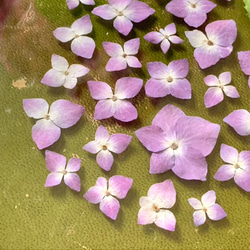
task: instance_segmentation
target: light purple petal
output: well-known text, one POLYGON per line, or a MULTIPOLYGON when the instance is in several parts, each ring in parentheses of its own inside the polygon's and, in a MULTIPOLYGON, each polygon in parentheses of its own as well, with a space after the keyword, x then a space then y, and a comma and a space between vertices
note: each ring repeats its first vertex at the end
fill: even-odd
POLYGON ((222 165, 218 170, 215 175, 214 178, 215 179, 219 181, 225 181, 229 180, 234 177, 235 173, 235 169, 233 165, 222 165))
POLYGON ((81 183, 80 178, 76 173, 66 173, 68 174, 64 175, 64 181, 67 186, 74 190, 78 192, 80 192, 81 187, 81 183))
POLYGON ((206 219, 206 215, 204 211, 202 210, 197 210, 199 211, 195 211, 193 214, 193 217, 195 226, 199 226, 205 223, 206 219))
POLYGON ((102 125, 98 127, 95 134, 95 140, 101 143, 106 144, 110 137, 108 130, 103 126, 102 125))
POLYGON ((170 47, 170 41, 169 43, 168 39, 164 39, 161 43, 160 46, 163 53, 166 54, 170 47))
POLYGON ((80 18, 75 21, 74 22, 71 27, 74 30, 75 34, 80 36, 81 35, 85 35, 91 33, 92 29, 92 24, 90 18, 90 17, 88 14, 80 18))
POLYGON ((123 54, 123 49, 121 45, 117 43, 109 42, 104 42, 102 43, 104 50, 105 48, 106 53, 111 57, 115 57, 122 56, 123 54))
POLYGON ((105 4, 94 8, 92 11, 93 14, 98 16, 105 20, 110 20, 116 17, 117 15, 116 10, 112 6, 108 4, 105 4))
POLYGON ((100 120, 109 118, 113 116, 115 116, 114 115, 116 111, 115 106, 115 102, 110 99, 106 99, 108 100, 102 100, 98 101, 98 102, 95 107, 94 119, 96 120, 100 120))
POLYGON ((160 34, 162 33, 155 31, 151 31, 153 32, 150 32, 144 36, 144 39, 151 43, 156 44, 160 43, 164 38, 163 34, 160 34))
POLYGON ((66 42, 70 41, 74 38, 76 34, 75 33, 71 28, 65 27, 60 27, 56 29, 53 33, 56 38, 57 39, 62 42, 66 42))
POLYGON ((166 80, 159 80, 152 78, 150 78, 146 83, 145 87, 145 91, 147 96, 155 98, 164 97, 170 94, 170 89, 169 84, 166 83, 166 80))
POLYGON ((85 150, 93 154, 95 154, 99 152, 101 149, 102 151, 102 146, 99 142, 95 141, 90 141, 90 142, 86 144, 83 148, 85 150))
POLYGON ((162 34, 166 35, 165 34, 169 36, 170 36, 176 33, 176 27, 174 23, 172 23, 170 24, 165 26, 164 30, 159 30, 163 33, 162 34))
POLYGON ((129 122, 134 120, 137 119, 138 115, 137 110, 129 101, 123 100, 116 100, 115 103, 115 111, 114 115, 113 115, 115 119, 125 122, 129 122))
POLYGON ((183 43, 183 40, 179 37, 174 35, 172 36, 171 36, 168 38, 169 40, 170 41, 174 44, 179 44, 183 43))
POLYGON ((89 37, 85 36, 79 36, 73 40, 71 44, 71 48, 72 52, 78 56, 80 56, 84 58, 91 59, 93 55, 95 48, 95 43, 93 39, 89 37))
POLYGON ((67 70, 69 66, 68 62, 65 58, 55 54, 53 54, 51 60, 52 68, 56 70, 56 71, 60 71, 64 72, 67 71, 67 70))
POLYGON ((128 55, 133 55, 137 54, 139 49, 140 44, 140 40, 139 38, 135 38, 130 40, 129 40, 124 43, 124 52, 128 55))
POLYGON ((215 191, 211 190, 207 192, 202 196, 201 201, 202 205, 206 208, 209 209, 207 208, 214 205, 216 200, 216 196, 215 191))
POLYGON ((219 77, 219 81, 225 85, 229 84, 231 81, 231 72, 224 72, 220 74, 219 77))
POLYGON ((157 79, 162 79, 167 77, 165 76, 169 73, 168 69, 168 66, 161 62, 151 62, 147 64, 148 71, 151 77, 157 79))
POLYGON ((186 8, 187 4, 185 4, 185 1, 181 0, 172 0, 174 1, 170 1, 166 6, 166 8, 167 12, 168 12, 178 17, 183 18, 188 15, 188 8, 186 8))
POLYGON ((246 170, 250 171, 250 151, 243 151, 239 154, 238 163, 241 167, 242 168, 245 170, 246 170))
POLYGON ((41 81, 41 83, 42 83, 48 86, 53 87, 59 87, 65 84, 66 78, 65 74, 64 72, 60 72, 53 69, 49 69, 51 70, 47 71, 41 81))
POLYGON ((187 59, 183 59, 179 60, 171 61, 168 66, 169 71, 172 77, 175 78, 183 78, 187 76, 189 69, 189 64, 187 59))
POLYGON ((115 29, 120 33, 124 35, 125 36, 127 36, 129 34, 133 27, 133 23, 125 16, 117 16, 115 19, 113 24, 115 29))
POLYGON ((72 77, 81 77, 87 74, 90 70, 86 67, 82 65, 78 64, 73 64, 69 67, 68 72, 71 78, 72 77))
POLYGON ((233 86, 224 86, 223 90, 226 96, 233 98, 238 98, 240 97, 238 92, 236 88, 233 86))
POLYGON ((66 163, 66 157, 62 155, 52 151, 46 150, 45 153, 45 157, 46 165, 47 169, 51 172, 61 172, 65 169, 66 163))
POLYGON ((216 204, 214 204, 214 205, 208 208, 207 209, 207 214, 210 219, 216 221, 220 220, 227 216, 226 212, 224 210, 220 205, 216 204))
POLYGON ((81 159, 79 158, 71 158, 68 162, 67 167, 66 165, 66 170, 69 172, 75 172, 79 170, 81 166, 81 159))
POLYGON ((237 185, 247 192, 250 192, 250 172, 249 170, 237 169, 234 177, 234 180, 237 185))
POLYGON ((109 196, 105 196, 105 198, 101 200, 100 205, 100 210, 107 216, 113 220, 116 220, 118 213, 119 213, 120 205, 118 200, 110 195, 109 196))
POLYGON ((95 204, 97 204, 101 202, 106 193, 107 186, 106 184, 106 189, 102 187, 98 186, 94 186, 89 189, 84 195, 83 197, 89 202, 95 204))
POLYGON ((205 77, 204 80, 206 85, 211 87, 218 86, 219 86, 220 82, 219 84, 219 79, 214 75, 209 75, 205 77))
POLYGON ((137 68, 141 68, 142 66, 142 65, 138 59, 137 57, 133 56, 126 56, 126 60, 129 67, 137 68))
POLYGON ((106 68, 106 71, 110 72, 115 71, 119 71, 127 68, 127 61, 124 57, 120 56, 121 57, 114 57, 110 58, 106 65, 105 70, 106 68))
POLYGON ((207 17, 206 13, 191 13, 187 15, 184 19, 184 20, 188 25, 196 28, 200 26, 206 21, 207 17))
POLYGON ((119 11, 121 11, 125 9, 131 2, 133 0, 108 0, 109 4, 119 11))
POLYGON ((112 134, 108 143, 108 149, 113 152, 117 154, 119 154, 125 151, 130 143, 132 139, 132 137, 128 135, 124 134, 112 134))
POLYGON ((174 215, 171 211, 167 210, 163 210, 161 209, 157 214, 156 221, 155 219, 155 224, 159 227, 169 231, 175 231, 176 219, 174 215))
POLYGON ((106 171, 110 171, 111 168, 113 164, 114 159, 112 154, 107 150, 102 150, 97 154, 96 159, 97 163, 100 167, 106 171))
POLYGON ((79 0, 66 0, 66 2, 68 6, 69 9, 73 9, 77 7, 79 4, 79 0))
POLYGON ((48 112, 49 108, 48 102, 43 99, 39 98, 35 98, 33 99, 24 99, 23 102, 23 106, 24 110, 28 117, 34 118, 35 119, 39 119, 45 117, 48 112))
POLYGON ((206 108, 209 108, 214 106, 218 104, 223 101, 224 97, 222 89, 218 87, 210 87, 206 92, 204 97, 204 101, 206 108))
POLYGON ((190 82, 186 79, 175 79, 171 85, 170 83, 170 94, 175 97, 177 98, 184 99, 191 99, 192 92, 191 87, 191 86, 190 82))
POLYGON ((208 39, 207 38, 205 34, 199 30, 195 29, 196 30, 189 31, 185 31, 185 34, 189 41, 192 47, 197 48, 203 46, 204 46, 204 45, 208 39))
POLYGON ((138 224, 140 225, 144 225, 151 224, 155 221, 156 217, 156 214, 154 210, 153 212, 152 208, 150 209, 151 208, 146 208, 142 207, 142 209, 141 207, 138 213, 138 224))
POLYGON ((108 185, 107 179, 103 177, 98 177, 97 181, 96 182, 96 186, 99 187, 101 187, 104 191, 105 189, 105 193, 106 193, 108 185))
POLYGON ((240 65, 241 69, 246 75, 250 75, 250 51, 242 51, 238 52, 238 58, 240 65))
POLYGON ((237 162, 238 160, 238 156, 239 156, 238 152, 234 147, 226 145, 227 144, 221 144, 220 152, 220 156, 223 160, 224 162, 233 164, 237 162))
POLYGON ((55 172, 51 173, 48 175, 46 180, 45 187, 50 187, 58 185, 61 183, 63 177, 63 173, 62 173, 55 172))
POLYGON ((91 96, 96 100, 106 99, 108 98, 112 98, 113 94, 111 87, 106 83, 105 82, 97 81, 89 81, 87 82, 88 84, 91 96))
POLYGON ((189 204, 196 210, 204 208, 203 207, 201 203, 198 199, 194 198, 189 198, 188 200, 189 204))

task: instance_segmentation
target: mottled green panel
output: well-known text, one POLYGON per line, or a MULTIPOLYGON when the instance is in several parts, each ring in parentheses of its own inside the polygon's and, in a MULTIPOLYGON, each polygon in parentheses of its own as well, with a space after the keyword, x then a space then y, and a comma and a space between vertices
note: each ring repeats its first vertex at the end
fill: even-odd
MULTIPOLYGON (((0 79, 1 83, 0 98, 1 102, 0 111, 1 122, 0 131, 1 160, 0 183, 0 249, 222 249, 249 249, 250 215, 250 195, 236 186, 233 180, 223 183, 214 180, 213 176, 223 163, 219 155, 220 144, 224 143, 236 147, 239 151, 250 150, 250 137, 241 137, 231 128, 223 122, 223 118, 235 109, 243 108, 250 111, 249 103, 250 91, 247 82, 248 77, 241 72, 237 57, 237 51, 250 50, 250 21, 244 8, 244 2, 240 0, 233 0, 229 3, 225 0, 213 0, 218 5, 208 16, 207 22, 201 27, 203 31, 206 24, 219 19, 235 19, 238 29, 238 35, 232 54, 227 58, 219 61, 216 66, 201 70, 193 57, 193 49, 184 34, 185 30, 192 30, 181 20, 166 12, 165 5, 170 1, 158 0, 144 0, 156 10, 155 14, 142 23, 134 25, 134 29, 128 37, 121 36, 113 27, 111 21, 105 21, 91 14, 92 6, 81 6, 69 12, 65 0, 18 0, 1 30, 0 53, 0 79), (149 125, 158 111, 168 103, 178 106, 187 114, 202 117, 210 121, 221 125, 221 132, 216 146, 211 155, 207 157, 208 165, 207 182, 181 180, 170 172, 159 175, 149 175, 149 165, 150 153, 142 146, 134 135, 134 131, 143 126, 149 125), (91 98, 86 82, 93 79, 104 81, 114 86, 116 79, 125 76, 134 76, 144 78, 144 85, 149 77, 146 66, 147 62, 161 61, 167 64, 171 61, 188 57, 190 68, 188 78, 192 86, 192 100, 180 100, 169 96, 154 100, 145 96, 144 88, 133 101, 139 112, 138 120, 126 124, 115 120, 95 121, 93 117, 96 101, 91 98), (36 97, 45 99, 50 103, 61 98, 67 99, 84 106, 87 110, 75 127, 63 130, 61 139, 48 149, 63 154, 68 158, 75 156, 82 158, 82 165, 79 174, 82 181, 82 189, 80 193, 73 192, 63 184, 53 188, 44 188, 47 172, 44 157, 44 150, 39 151, 31 137, 31 129, 35 121, 27 117, 22 108, 22 99, 36 97), (143 226, 137 225, 137 215, 139 208, 139 198, 146 195, 150 185, 171 178, 177 191, 177 202, 171 210, 176 215, 177 223, 176 232, 165 231, 153 225, 143 226), (99 176, 109 177, 116 174, 132 177, 134 181, 132 188, 125 199, 120 201, 121 207, 117 220, 113 222, 100 212, 98 205, 90 204, 83 199, 83 194, 93 185, 99 176), (95 129, 102 124, 112 133, 126 133, 134 137, 127 150, 119 156, 115 156, 115 162, 110 173, 100 169, 95 160, 95 156, 83 151, 82 147, 89 141, 94 139, 95 129), (90 14, 94 29, 90 35, 96 42, 96 50, 92 60, 77 58, 70 50, 70 45, 58 42, 53 36, 53 30, 61 26, 70 26, 73 21, 85 14, 90 14), (53 53, 63 56, 71 63, 81 63, 90 68, 90 74, 81 78, 75 90, 67 90, 63 88, 50 88, 40 83, 45 72, 51 68, 51 57, 53 53), (123 42, 134 37, 141 37, 139 57, 143 65, 143 69, 130 69, 117 73, 106 72, 104 67, 109 58, 101 46, 103 41, 123 42), (232 84, 237 87, 241 97, 237 99, 226 98, 221 104, 209 109, 205 108, 203 99, 207 88, 203 80, 204 76, 211 74, 219 75, 222 71, 232 71, 232 84), (202 194, 211 189, 216 191, 218 201, 229 215, 219 222, 208 221, 202 226, 195 228, 192 217, 193 210, 186 200, 191 197, 200 198, 202 194), (177 33, 185 42, 181 45, 174 45, 165 56, 158 46, 150 44, 142 38, 150 31, 163 27, 174 21, 177 27, 177 33)), ((95 0, 100 5, 108 2, 95 0)))

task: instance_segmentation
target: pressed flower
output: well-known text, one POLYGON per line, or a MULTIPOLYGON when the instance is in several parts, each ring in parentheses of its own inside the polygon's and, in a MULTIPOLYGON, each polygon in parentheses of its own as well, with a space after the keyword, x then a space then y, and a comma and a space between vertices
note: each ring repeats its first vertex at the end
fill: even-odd
POLYGON ((248 76, 249 76, 248 80, 248 84, 250 88, 250 51, 241 51, 239 52, 238 53, 238 58, 240 65, 242 71, 248 76))
POLYGON ((220 21, 215 21, 207 25, 205 29, 206 34, 196 29, 192 31, 186 31, 185 34, 189 41, 191 45, 195 48, 194 52, 194 56, 200 67, 200 68, 204 69, 216 64, 221 58, 224 58, 230 55, 233 49, 232 45, 236 39, 237 35, 237 29, 236 24, 234 20, 218 20, 220 21))
POLYGON ((56 38, 60 41, 64 43, 64 42, 68 42, 72 40, 71 44, 71 48, 72 52, 78 56, 89 59, 92 58, 95 48, 95 43, 93 39, 85 35, 91 33, 92 29, 92 24, 89 15, 86 15, 76 20, 71 26, 71 28, 65 27, 60 27, 56 29, 53 33, 56 38))
POLYGON ((89 202, 95 204, 100 204, 99 207, 102 212, 107 216, 113 220, 116 220, 117 216, 119 212, 120 206, 118 199, 124 199, 127 195, 127 194, 131 187, 133 182, 134 181, 130 178, 118 175, 114 176, 113 176, 109 179, 108 183, 105 177, 99 177, 96 182, 96 185, 92 187, 84 194, 84 198, 89 202))
POLYGON ((138 224, 143 225, 155 223, 159 227, 171 231, 175 231, 176 219, 173 213, 170 211, 168 209, 173 207, 176 201, 176 191, 173 184, 171 180, 167 180, 160 183, 154 184, 149 188, 148 192, 148 196, 146 198, 145 196, 141 197, 139 203, 141 207, 138 214, 138 224))
POLYGON ((145 86, 145 90, 147 95, 154 98, 163 97, 169 95, 169 94, 177 98, 184 99, 191 99, 191 86, 189 81, 185 78, 188 74, 189 68, 188 59, 180 59, 182 60, 177 60, 170 62, 168 66, 161 62, 151 62, 147 64, 148 70, 151 77, 147 82, 145 86))
POLYGON ((230 125, 239 135, 244 136, 250 135, 250 114, 247 110, 243 109, 238 109, 240 110, 235 110, 228 115, 228 116, 223 119, 223 121, 230 125))
POLYGON ((68 6, 69 9, 73 9, 77 7, 78 6, 79 6, 80 1, 82 4, 89 5, 95 5, 95 1, 93 0, 66 0, 66 2, 68 6))
POLYGON ((133 120, 137 119, 138 115, 137 110, 127 99, 135 97, 141 89, 143 85, 143 80, 138 78, 130 77, 124 77, 117 80, 114 93, 111 88, 107 83, 99 81, 88 81, 89 90, 92 97, 93 98, 98 101, 95 107, 94 119, 99 120, 105 119, 109 118, 113 116, 116 119, 125 122, 129 122, 133 120))
POLYGON ((47 168, 50 172, 50 173, 47 178, 46 181, 45 187, 50 187, 58 185, 61 183, 62 179, 64 179, 64 183, 69 187, 74 190, 79 192, 81 188, 81 182, 79 176, 74 172, 76 172, 80 169, 81 165, 81 159, 77 158, 71 158, 66 165, 66 157, 60 154, 47 150, 45 152, 45 159, 47 168))
POLYGON ((47 102, 43 99, 37 98, 32 99, 23 99, 23 107, 25 112, 27 116, 35 119, 39 119, 33 127, 32 130, 32 137, 38 148, 41 149, 48 147, 54 143, 60 138, 61 132, 61 128, 63 129, 68 128, 76 124, 81 117, 84 111, 84 107, 66 100, 61 99, 56 101, 51 104, 50 109, 47 102))
POLYGON ((219 181, 226 181, 231 179, 234 178, 235 183, 244 190, 248 192, 250 191, 250 151, 243 151, 239 154, 237 150, 233 147, 223 144, 222 143, 220 151, 220 155, 224 162, 228 163, 226 164, 221 166, 215 175, 214 178, 219 181))
POLYGON ((107 130, 104 126, 99 126, 97 129, 95 136, 95 140, 88 143, 83 147, 83 149, 93 154, 97 154, 96 159, 97 162, 100 167, 108 172, 111 168, 114 160, 113 156, 111 152, 118 154, 119 154, 125 151, 132 139, 132 137, 128 135, 124 134, 118 134, 120 133, 113 134, 110 136, 108 131, 107 130))
POLYGON ((200 26, 206 21, 207 17, 207 13, 208 13, 217 6, 217 5, 210 1, 206 0, 171 0, 166 6, 166 10, 170 13, 180 18, 184 18, 184 20, 188 25, 196 28, 200 26))
POLYGON ((220 220, 226 217, 227 215, 223 208, 219 205, 220 204, 215 203, 216 200, 216 196, 215 191, 211 190, 207 192, 202 196, 201 201, 195 198, 189 198, 188 201, 191 206, 196 210, 193 214, 193 217, 195 226, 199 226, 205 223, 206 219, 206 215, 207 215, 209 219, 216 221, 220 220))
POLYGON ((233 98, 237 98, 240 97, 238 92, 236 88, 233 86, 231 86, 227 85, 231 82, 231 73, 229 72, 224 72, 219 75, 219 78, 213 75, 209 75, 204 78, 205 84, 210 87, 206 92, 204 98, 204 102, 206 107, 209 108, 216 105, 221 102, 222 102, 224 98, 224 94, 229 97, 233 98))
POLYGON ((190 180, 199 180, 204 181, 206 180, 207 168, 206 156, 210 154, 216 143, 219 134, 220 128, 219 124, 214 124, 206 120, 199 117, 186 116, 183 111, 173 105, 169 104, 162 108, 153 120, 151 126, 144 127, 136 131, 135 134, 143 145, 152 153, 150 161, 150 174, 156 174, 163 173, 171 169, 178 176, 183 179, 190 180))
POLYGON ((69 65, 68 61, 64 58, 58 55, 53 54, 52 57, 51 61, 52 65, 52 69, 51 69, 47 72, 46 73, 41 81, 44 84, 53 87, 57 87, 64 86, 65 88, 72 89, 76 86, 77 82, 77 78, 86 75, 89 71, 89 69, 79 64, 73 64, 69 66, 69 65))
POLYGON ((155 44, 159 44, 160 42, 160 46, 163 53, 166 54, 170 47, 171 43, 176 44, 184 43, 183 42, 183 40, 174 34, 176 34, 176 27, 174 23, 170 23, 172 24, 167 25, 164 29, 160 28, 159 31, 154 31, 150 32, 144 36, 144 39, 151 43, 155 44))
POLYGON ((106 70, 109 71, 119 71, 127 68, 127 66, 135 68, 141 68, 142 66, 140 62, 135 55, 138 53, 139 48, 140 44, 140 40, 139 38, 135 38, 125 42, 124 45, 124 50, 121 45, 116 43, 110 42, 103 42, 103 46, 107 54, 111 57, 108 62, 106 66, 106 70))
POLYGON ((129 34, 133 27, 133 22, 138 23, 144 20, 154 13, 155 11, 154 9, 150 8, 147 4, 140 1, 134 0, 108 0, 109 4, 105 4, 94 8, 92 12, 94 14, 100 17, 105 20, 110 20, 114 19, 113 25, 116 30, 120 33, 126 36, 129 34))

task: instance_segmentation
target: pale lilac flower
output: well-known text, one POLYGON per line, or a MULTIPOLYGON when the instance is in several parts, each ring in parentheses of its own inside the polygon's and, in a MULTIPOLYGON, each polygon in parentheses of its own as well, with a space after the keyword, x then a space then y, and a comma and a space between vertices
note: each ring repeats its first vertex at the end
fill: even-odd
POLYGON ((169 94, 177 98, 184 99, 191 99, 191 86, 189 81, 185 78, 188 74, 189 68, 188 59, 180 59, 182 60, 177 60, 170 62, 168 66, 161 62, 151 62, 147 64, 148 70, 151 77, 147 82, 145 86, 146 95, 154 98, 163 97, 169 95, 169 94))
POLYGON ((205 181, 207 172, 207 163, 205 157, 211 153, 216 143, 220 129, 220 125, 212 123, 199 117, 186 116, 182 110, 172 105, 168 104, 160 110, 153 120, 151 126, 143 127, 135 132, 136 135, 142 144, 152 153, 150 161, 150 174, 156 174, 163 173, 171 169, 178 176, 183 179, 190 180, 198 180, 205 181))
POLYGON ((183 40, 174 34, 176 34, 176 27, 174 23, 172 23, 168 25, 163 29, 161 28, 160 27, 159 32, 155 31, 150 32, 144 36, 144 39, 151 43, 155 44, 159 44, 160 42, 160 46, 163 53, 166 54, 170 47, 170 43, 177 44, 183 43, 183 40))
POLYGON ((116 119, 125 122, 129 122, 133 120, 137 119, 138 115, 137 110, 127 99, 135 97, 141 89, 143 85, 143 80, 138 78, 130 77, 124 77, 117 80, 114 93, 111 88, 107 83, 99 81, 88 81, 89 90, 92 97, 93 98, 98 101, 95 107, 94 119, 99 120, 105 119, 109 118, 113 116, 116 119))
POLYGON ((118 199, 124 199, 126 196, 132 185, 133 181, 131 178, 126 177, 118 175, 114 176, 113 176, 109 179, 108 183, 105 177, 99 177, 96 182, 96 185, 92 187, 84 194, 84 198, 89 202, 94 204, 98 204, 100 203, 99 207, 102 212, 107 216, 113 220, 116 220, 117 216, 119 212, 120 206, 118 199))
POLYGON ((150 8, 147 4, 140 1, 134 0, 108 0, 109 4, 105 4, 97 7, 93 9, 92 13, 100 17, 105 20, 110 20, 114 19, 113 25, 116 30, 120 33, 126 36, 129 34, 133 27, 133 23, 131 22, 138 23, 144 20, 154 13, 155 11, 154 9, 150 8))
POLYGON ((71 158, 66 165, 66 157, 60 154, 47 150, 45 152, 45 158, 47 169, 51 172, 48 176, 46 180, 45 187, 50 187, 58 185, 61 183, 62 179, 64 179, 64 183, 69 187, 74 190, 79 192, 81 188, 81 182, 79 176, 74 172, 76 172, 80 169, 81 165, 81 159, 77 158, 71 158))
POLYGON ((238 53, 238 58, 240 65, 242 71, 248 76, 249 76, 248 80, 248 84, 250 88, 250 51, 241 51, 239 52, 238 53))
POLYGON ((240 110, 235 110, 228 115, 228 116, 223 119, 223 121, 230 125, 238 134, 242 136, 246 136, 250 135, 250 114, 247 110, 243 109, 238 109, 240 110))
POLYGON ((166 10, 170 13, 180 18, 184 18, 184 20, 188 25, 196 28, 200 26, 206 21, 207 17, 207 13, 214 9, 217 5, 210 1, 206 0, 171 0, 166 6, 166 10))
POLYGON ((66 0, 66 2, 68 6, 69 9, 73 9, 77 7, 78 7, 80 2, 83 4, 88 5, 95 5, 95 1, 93 0, 66 0))
POLYGON ((219 181, 226 181, 231 179, 234 178, 235 183, 244 190, 248 192, 250 191, 250 151, 243 151, 239 154, 237 150, 233 147, 223 144, 222 143, 220 151, 220 155, 224 162, 228 163, 226 164, 221 166, 215 175, 214 178, 219 181))
POLYGON ((173 207, 176 201, 176 191, 173 184, 171 180, 166 180, 166 181, 152 185, 148 191, 148 195, 146 198, 145 196, 141 197, 139 203, 141 207, 138 214, 138 224, 143 225, 155 223, 159 227, 171 231, 175 231, 176 219, 173 213, 170 211, 168 209, 173 207))
POLYGON ((61 27, 56 29, 53 33, 56 38, 60 41, 64 43, 64 42, 68 42, 72 40, 71 44, 71 48, 72 52, 78 56, 89 59, 92 58, 95 48, 95 43, 93 39, 85 35, 91 33, 92 29, 92 24, 89 15, 86 15, 76 20, 71 26, 71 28, 65 27, 61 27))
POLYGON ((140 40, 139 38, 135 38, 125 42, 124 45, 124 50, 121 45, 116 43, 110 42, 103 42, 103 46, 107 54, 111 57, 108 62, 106 66, 106 70, 110 72, 111 71, 119 71, 127 68, 127 66, 135 68, 140 68, 143 66, 142 65, 135 55, 138 53, 139 48, 140 44, 140 40))
POLYGON ((107 130, 104 126, 99 126, 96 131, 95 138, 95 140, 88 143, 83 147, 83 149, 93 154, 97 154, 96 159, 98 165, 103 169, 107 171, 109 171, 111 168, 114 160, 113 156, 111 152, 118 154, 124 152, 130 143, 132 139, 132 137, 128 135, 124 134, 119 134, 117 133, 110 136, 108 131, 107 130))
POLYGON ((236 39, 237 35, 237 29, 236 24, 234 20, 218 20, 220 21, 215 21, 207 25, 205 29, 206 34, 196 29, 192 31, 186 31, 185 34, 189 41, 191 45, 195 48, 194 52, 194 56, 200 67, 200 68, 204 69, 216 64, 221 58, 224 58, 230 55, 233 49, 232 45, 236 39))
POLYGON ((205 223, 206 219, 206 215, 207 215, 209 219, 216 221, 220 220, 226 217, 227 215, 223 208, 219 205, 220 204, 215 203, 216 200, 216 196, 215 191, 211 190, 207 192, 202 196, 201 201, 195 198, 189 198, 188 201, 191 206, 196 210, 193 214, 193 217, 195 226, 199 226, 205 223))
POLYGON ((231 73, 229 72, 224 72, 219 75, 219 78, 213 75, 209 75, 204 78, 205 84, 210 87, 206 92, 204 97, 204 101, 206 108, 210 108, 210 107, 214 106, 223 101, 224 97, 224 94, 229 97, 234 98, 240 98, 239 94, 237 90, 234 86, 230 86, 228 85, 231 81, 231 73))
POLYGON ((67 60, 59 55, 53 54, 51 59, 52 67, 48 72, 46 72, 41 82, 42 83, 49 86, 53 87, 57 87, 64 86, 65 88, 72 89, 76 86, 77 82, 77 78, 86 75, 89 71, 89 69, 79 64, 73 64, 69 66, 69 64, 67 60))
POLYGON ((39 149, 43 149, 55 143, 60 137, 61 133, 61 129, 68 128, 76 124, 81 117, 85 109, 81 105, 75 104, 69 101, 60 99, 52 103, 50 109, 47 102, 43 99, 37 98, 32 99, 23 99, 23 107, 26 114, 30 117, 35 119, 39 119, 33 127, 32 130, 32 137, 38 148, 39 149))

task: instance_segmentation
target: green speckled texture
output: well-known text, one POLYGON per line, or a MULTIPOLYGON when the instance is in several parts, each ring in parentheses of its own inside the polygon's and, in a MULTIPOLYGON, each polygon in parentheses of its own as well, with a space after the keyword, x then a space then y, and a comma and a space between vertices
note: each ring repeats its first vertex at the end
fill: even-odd
MULTIPOLYGON (((250 90, 247 83, 247 77, 241 72, 237 57, 237 51, 250 50, 250 21, 244 8, 244 2, 240 0, 227 1, 223 0, 213 1, 218 5, 208 16, 207 23, 220 19, 235 19, 238 29, 238 35, 232 54, 227 58, 219 61, 217 65, 201 71, 193 57, 193 50, 184 34, 184 30, 191 30, 183 21, 167 13, 164 8, 168 1, 160 0, 144 0, 156 10, 155 14, 140 24, 136 24, 131 34, 126 38, 119 35, 112 26, 112 22, 104 21, 90 13, 92 6, 81 6, 69 12, 65 0, 25 0, 16 2, 1 30, 0 53, 1 104, 0 109, 1 124, 0 129, 1 162, 0 181, 0 249, 187 249, 250 249, 250 194, 243 191, 232 181, 221 183, 212 178, 223 162, 219 153, 221 142, 236 147, 239 151, 250 150, 250 137, 241 137, 221 120, 233 110, 243 108, 250 111, 249 104, 250 90), (142 146, 134 135, 134 131, 143 126, 149 125, 158 111, 168 103, 178 106, 188 115, 200 116, 210 121, 221 125, 221 132, 215 148, 211 155, 207 157, 208 165, 207 182, 181 180, 171 172, 158 175, 149 175, 149 165, 150 153, 142 146), (125 124, 112 119, 97 122, 93 118, 95 102, 90 96, 86 82, 92 79, 104 81, 114 86, 116 80, 122 76, 135 76, 143 78, 145 84, 149 76, 145 63, 158 60, 168 64, 171 60, 188 58, 190 65, 188 77, 193 89, 191 100, 179 100, 169 96, 161 99, 153 100, 145 96, 144 88, 133 101, 138 110, 139 116, 138 120, 125 124), (83 105, 87 110, 75 127, 63 130, 61 139, 48 149, 64 155, 69 159, 74 156, 82 158, 82 165, 79 174, 82 181, 81 193, 74 192, 63 184, 53 188, 43 187, 48 173, 45 165, 44 150, 39 151, 31 137, 31 128, 36 121, 27 117, 22 108, 22 100, 26 98, 44 98, 50 103, 61 98, 83 105), (161 182, 167 179, 173 180, 177 193, 177 202, 171 210, 175 214, 177 221, 176 232, 165 231, 153 225, 141 226, 137 225, 137 215, 139 208, 139 198, 146 195, 149 187, 156 182, 161 182), (132 177, 134 181, 132 188, 125 199, 120 201, 121 207, 117 220, 112 221, 99 211, 98 205, 89 204, 82 196, 95 182, 98 177, 103 176, 108 178, 116 174, 132 177), (134 137, 127 150, 119 156, 115 156, 115 162, 110 172, 103 171, 97 164, 94 156, 82 150, 83 145, 93 139, 96 128, 102 124, 112 133, 126 133, 134 137), (70 26, 73 21, 89 12, 94 28, 91 36, 96 40, 96 50, 92 60, 77 58, 70 50, 69 44, 59 43, 53 36, 53 29, 62 26, 70 26), (141 37, 141 44, 139 56, 144 68, 137 70, 131 69, 118 73, 107 73, 104 68, 108 57, 102 47, 102 41, 122 42, 135 37, 141 37), (90 74, 81 78, 75 90, 67 90, 63 88, 50 88, 40 83, 45 72, 51 68, 51 57, 53 53, 64 56, 71 63, 81 63, 91 69, 90 74), (226 98, 222 103, 211 109, 205 109, 203 98, 207 88, 203 80, 204 76, 211 74, 218 75, 225 71, 232 71, 232 84, 237 87, 241 97, 237 99, 226 98), (193 225, 193 209, 186 200, 191 197, 199 198, 206 192, 212 189, 216 191, 218 203, 224 208, 228 215, 225 219, 217 222, 209 221, 197 228, 193 225), (169 52, 165 56, 158 47, 147 42, 142 38, 149 31, 164 27, 174 21, 177 26, 177 33, 185 42, 181 45, 172 46, 169 52)), ((95 0, 99 5, 106 2, 95 0)))

